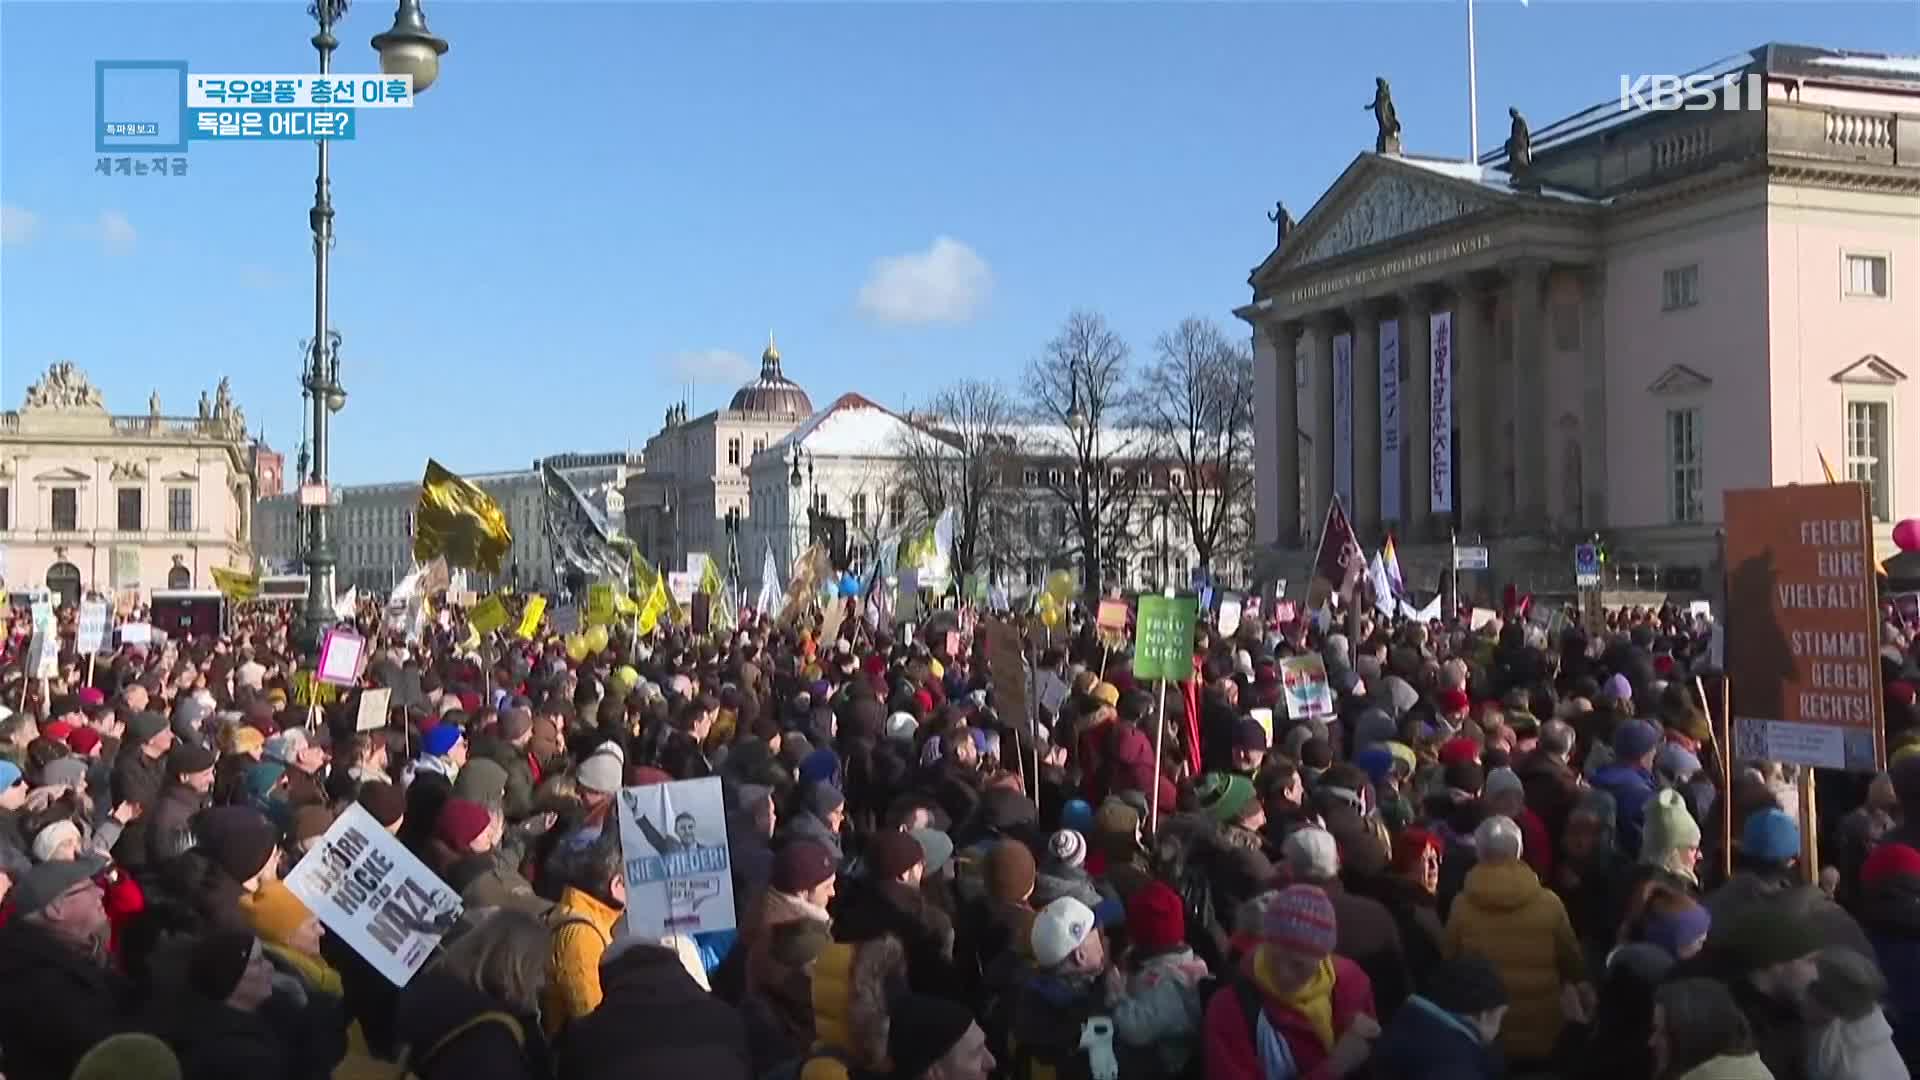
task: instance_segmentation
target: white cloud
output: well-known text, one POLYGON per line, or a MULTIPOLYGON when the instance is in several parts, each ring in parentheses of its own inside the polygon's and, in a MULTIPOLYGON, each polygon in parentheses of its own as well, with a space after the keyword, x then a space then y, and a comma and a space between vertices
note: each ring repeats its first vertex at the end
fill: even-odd
POLYGON ((968 244, 941 235, 924 251, 875 259, 870 275, 859 291, 857 306, 864 315, 881 322, 902 323, 963 322, 971 318, 991 293, 993 281, 989 266, 968 244))
POLYGON ((746 382, 757 374, 758 369, 742 354, 721 347, 681 351, 666 358, 663 365, 678 381, 735 385, 746 382))
POLYGON ((0 205, 0 244, 7 246, 24 245, 30 241, 37 230, 39 219, 34 213, 23 208, 11 205, 0 205))
POLYGON ((97 226, 103 250, 108 256, 122 256, 132 254, 137 238, 136 230, 124 213, 117 210, 105 210, 99 215, 97 226))

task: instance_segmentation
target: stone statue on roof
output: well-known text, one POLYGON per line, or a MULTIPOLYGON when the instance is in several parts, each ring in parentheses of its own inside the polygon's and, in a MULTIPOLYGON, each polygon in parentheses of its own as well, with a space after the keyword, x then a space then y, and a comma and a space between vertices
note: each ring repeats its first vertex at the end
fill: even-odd
POLYGON ((232 415, 233 407, 230 386, 230 378, 223 376, 217 384, 213 414, 215 418, 224 420, 232 415))
POLYGON ((1376 153, 1385 154, 1399 154, 1401 150, 1401 127, 1391 95, 1390 85, 1384 77, 1376 77, 1376 88, 1373 101, 1364 108, 1375 113, 1377 126, 1376 153))
POLYGON ((101 394, 89 381, 86 375, 71 360, 53 363, 39 381, 30 385, 26 394, 25 409, 105 409, 104 400, 101 394))
POLYGON ((1509 107, 1511 125, 1510 135, 1505 144, 1511 186, 1523 190, 1538 191, 1541 185, 1534 174, 1531 150, 1531 138, 1529 126, 1516 107, 1509 107))
POLYGON ((209 395, 203 390, 198 400, 197 409, 198 418, 203 421, 210 419, 212 414, 211 407, 209 401, 209 395))
POLYGON ((156 388, 150 395, 149 402, 149 417, 152 419, 159 419, 162 415, 160 395, 156 388))
POLYGON ((1276 224, 1276 247, 1283 246, 1288 236, 1294 228, 1296 223, 1281 201, 1276 201, 1274 210, 1268 213, 1267 220, 1276 224))

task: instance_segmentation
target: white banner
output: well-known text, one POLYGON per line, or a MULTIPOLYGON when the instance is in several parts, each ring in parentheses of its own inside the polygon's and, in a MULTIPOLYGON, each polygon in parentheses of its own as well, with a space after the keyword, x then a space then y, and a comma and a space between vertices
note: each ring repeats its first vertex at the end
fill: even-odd
POLYGON ((443 934, 455 924, 463 907, 457 895, 358 804, 351 803, 316 846, 286 875, 285 884, 324 925, 397 986, 404 986, 432 954, 443 934))
POLYGON ((1352 339, 1350 334, 1340 334, 1333 339, 1332 368, 1332 385, 1333 483, 1334 491, 1344 506, 1353 507, 1354 461, 1353 434, 1352 339))
POLYGON ((1436 514, 1453 512, 1453 404, 1451 312, 1437 311, 1431 314, 1430 356, 1431 360, 1430 437, 1428 450, 1431 509, 1436 514))
POLYGON ((1395 319, 1380 321, 1379 328, 1380 489, 1380 517, 1385 522, 1398 522, 1401 517, 1401 445, 1402 437, 1399 321, 1395 319))
POLYGON ((669 936, 735 928, 736 920, 722 784, 718 777, 624 788, 620 793, 620 832, 627 891, 625 914, 628 933, 646 941, 658 941, 669 936))
POLYGON ((87 600, 81 604, 76 640, 76 652, 83 656, 100 652, 104 647, 110 623, 110 613, 108 605, 104 600, 87 600))

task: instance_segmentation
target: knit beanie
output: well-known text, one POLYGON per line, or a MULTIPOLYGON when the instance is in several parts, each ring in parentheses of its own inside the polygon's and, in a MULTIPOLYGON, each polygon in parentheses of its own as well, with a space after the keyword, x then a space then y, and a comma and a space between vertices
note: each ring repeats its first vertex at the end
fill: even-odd
POLYGON ((64 842, 70 840, 78 844, 80 837, 80 830, 73 821, 63 819, 44 826, 35 834, 31 845, 32 855, 36 862, 49 862, 64 842))
POLYGON ((229 930, 210 932, 193 943, 189 952, 187 981, 191 989, 210 1001, 223 1002, 234 993, 245 973, 257 943, 253 933, 229 930))
POLYGON ((364 808, 384 827, 391 827, 404 816, 406 803, 405 790, 395 785, 382 781, 369 781, 362 785, 356 798, 357 803, 364 808))
POLYGON ((1184 905, 1178 894, 1164 882, 1152 880, 1136 891, 1126 904, 1126 926, 1128 935, 1135 946, 1150 953, 1165 951, 1185 943, 1184 905))
POLYGON ((1196 791, 1201 809, 1216 821, 1230 823, 1239 820, 1248 805, 1256 799, 1256 793, 1250 780, 1240 775, 1215 772, 1203 777, 1196 791))
POLYGON ((262 940, 279 945, 287 945, 295 933, 313 916, 305 904, 279 879, 264 884, 254 892, 240 898, 239 905, 242 915, 253 930, 262 940))
POLYGON ((813 784, 808 788, 805 796, 808 809, 816 816, 823 820, 830 814, 844 805, 845 799, 839 790, 831 783, 822 781, 813 784))
POLYGON ((886 881, 896 880, 915 866, 924 864, 925 852, 919 840, 908 833, 896 830, 886 830, 875 835, 869 843, 866 854, 875 879, 886 881))
POLYGON ((476 801, 456 796, 448 799, 442 808, 436 822, 435 835, 457 854, 466 855, 473 842, 485 832, 492 821, 487 807, 476 801))
POLYGON ((1087 852, 1087 845, 1085 839, 1079 832, 1069 829, 1062 829, 1053 833, 1049 838, 1048 848, 1051 859, 1055 865, 1066 868, 1079 869, 1084 863, 1087 852))
POLYGON ((139 1033, 122 1033, 107 1038, 96 1044, 81 1057, 68 1080, 182 1080, 183 1072, 178 1058, 165 1042, 155 1036, 139 1033))
POLYGON ((1707 908, 1696 903, 1688 903, 1671 912, 1649 914, 1642 927, 1641 939, 1650 944, 1659 946, 1678 959, 1688 947, 1705 939, 1711 928, 1711 915, 1707 908))
POLYGON ((504 804, 505 792, 508 776, 506 769, 493 760, 482 758, 472 758, 461 768, 453 786, 453 794, 497 809, 504 804))
POLYGON ((1263 937, 1267 945, 1292 954, 1324 959, 1333 952, 1337 939, 1336 915, 1331 901, 1322 889, 1313 885, 1294 885, 1278 892, 1264 909, 1263 937))
POLYGON ((1102 836, 1125 840, 1130 843, 1137 838, 1141 823, 1140 814, 1126 803, 1117 799, 1110 798, 1102 802, 1094 817, 1094 832, 1102 836))
POLYGON ((1037 878, 1037 864, 1031 851, 1019 840, 1009 838, 1001 840, 989 850, 984 874, 989 895, 1002 902, 1016 904, 1025 902, 1032 894, 1037 878))
POLYGON ((1510 998, 1498 971, 1486 958, 1474 953, 1466 953, 1441 962, 1431 972, 1422 996, 1444 1011, 1459 1016, 1474 1016, 1509 1004, 1510 998))
POLYGON ((1524 794, 1524 784, 1515 771, 1507 767, 1498 767, 1487 773, 1483 789, 1484 797, 1492 798, 1511 793, 1524 794))
POLYGON ((1334 836, 1324 828, 1306 827, 1297 830, 1288 836, 1284 844, 1284 855, 1297 880, 1312 882, 1330 881, 1339 876, 1340 860, 1337 842, 1334 836))
POLYGON ((146 711, 135 714, 128 719, 126 727, 126 744, 136 745, 145 743, 169 728, 167 719, 156 712, 146 711))
POLYGON ((441 722, 421 736, 421 748, 427 755, 443 757, 449 754, 463 737, 458 726, 441 722))
POLYGON ((270 821, 258 811, 244 805, 212 808, 200 814, 196 829, 201 850, 236 881, 244 883, 259 874, 265 867, 278 843, 277 831, 270 821))
POLYGON ((1748 857, 1776 862, 1786 862, 1801 856, 1801 842, 1799 826, 1793 817, 1776 808, 1768 808, 1750 815, 1743 826, 1737 849, 1748 857))
POLYGON ((264 760, 248 767, 243 775, 244 786, 249 795, 256 800, 263 799, 273 792, 287 772, 286 766, 280 762, 264 760))
POLYGON ((954 844, 949 835, 943 831, 933 828, 914 829, 911 834, 923 849, 927 876, 936 875, 948 864, 954 853, 954 844))
POLYGON ((1890 878, 1911 878, 1920 884, 1920 851, 1906 844, 1883 842, 1875 847, 1862 866, 1860 877, 1862 883, 1867 889, 1872 889, 1890 878))
POLYGON ((190 775, 214 769, 216 757, 213 751, 193 743, 181 741, 172 748, 166 758, 168 776, 190 775))
POLYGON ((1641 857, 1643 863, 1662 863, 1673 850, 1684 848, 1698 848, 1701 840, 1701 831, 1688 810, 1680 793, 1673 789, 1662 789, 1646 806, 1641 857))
POLYGON ((973 1013, 966 1007, 939 997, 907 994, 890 1003, 887 1010, 887 1054, 894 1067, 893 1075, 904 1077, 920 1077, 949 1053, 974 1025, 973 1013))
POLYGON ((1448 766, 1469 763, 1478 763, 1482 752, 1480 744, 1472 738, 1461 736, 1449 740, 1443 744, 1438 753, 1438 759, 1441 764, 1448 766))
POLYGON ((624 770, 621 758, 614 754, 601 751, 596 751, 580 764, 576 772, 577 783, 582 789, 602 795, 611 795, 619 790, 624 770))
POLYGON ((1744 973, 1758 971, 1802 958, 1820 950, 1825 942, 1818 927, 1811 921, 1775 904, 1755 904, 1736 916, 1725 938, 1725 948, 1729 956, 1738 962, 1738 970, 1744 973))
POLYGON ((1623 724, 1615 733, 1612 742, 1612 748, 1617 759, 1623 762, 1635 761, 1654 749, 1660 738, 1659 731, 1650 724, 1638 719, 1623 724))
POLYGON ((1085 801, 1077 798, 1068 800, 1061 807, 1059 825, 1065 829, 1069 829, 1085 834, 1093 831, 1095 820, 1093 808, 1085 801))
POLYGON ((769 883, 776 891, 790 895, 796 895, 815 888, 835 875, 836 869, 832 855, 825 846, 813 841, 799 840, 785 844, 774 857, 769 883))

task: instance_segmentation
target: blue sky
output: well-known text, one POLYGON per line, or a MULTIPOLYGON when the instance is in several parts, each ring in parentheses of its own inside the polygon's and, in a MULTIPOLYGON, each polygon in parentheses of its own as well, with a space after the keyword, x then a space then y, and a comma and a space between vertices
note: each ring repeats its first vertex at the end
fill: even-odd
MULTIPOLYGON (((695 411, 721 406, 775 330, 789 372, 821 404, 850 389, 900 407, 963 372, 1013 382, 1073 307, 1098 309, 1145 355, 1155 335, 1193 312, 1226 322, 1272 238, 1264 213, 1280 198, 1299 215, 1372 138, 1371 79, 1391 79, 1409 152, 1466 155, 1464 8, 1461 3, 1059 4, 427 3, 429 23, 452 44, 438 82, 412 111, 360 112, 358 139, 335 145, 334 314, 351 402, 335 422, 337 480, 414 478, 429 454, 463 471, 518 467, 547 452, 641 446, 693 370, 695 411)), ((70 358, 89 372, 116 411, 139 412, 156 386, 173 414, 226 373, 251 421, 290 456, 300 437, 297 342, 311 331, 311 144, 193 144, 186 178, 99 177, 93 173, 92 82, 95 59, 185 59, 199 72, 309 71, 314 60, 303 2, 83 4, 10 0, 0 4, 0 400, 11 408, 50 361, 70 358)), ((1506 106, 1516 103, 1536 127, 1616 95, 1621 72, 1682 72, 1768 40, 1920 53, 1920 7, 1912 3, 1575 3, 1481 0, 1478 9, 1482 148, 1504 139, 1506 106)), ((376 70, 368 39, 391 23, 392 0, 360 0, 340 29, 339 70, 376 70)))

